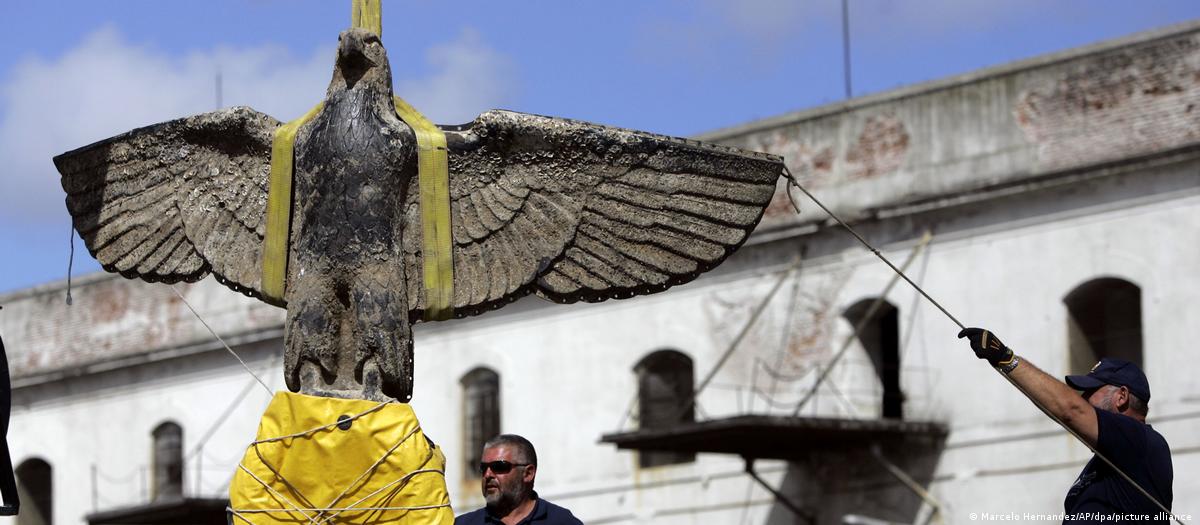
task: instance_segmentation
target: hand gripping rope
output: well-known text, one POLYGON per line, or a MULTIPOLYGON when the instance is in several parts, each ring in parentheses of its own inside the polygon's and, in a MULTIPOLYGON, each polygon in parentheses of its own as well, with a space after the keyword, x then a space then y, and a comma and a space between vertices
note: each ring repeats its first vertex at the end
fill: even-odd
MULTIPOLYGON (((937 308, 949 319, 961 329, 967 328, 958 319, 914 282, 851 227, 843 221, 797 181, 785 163, 782 174, 788 181, 788 186, 794 186, 811 200, 839 225, 851 234, 872 253, 881 260, 916 291, 937 308)), ((1027 391, 1006 374, 997 369, 997 373, 1003 377, 1035 405, 1040 410, 1080 442, 1148 499, 1180 525, 1184 525, 1182 521, 1146 490, 1115 464, 1039 402, 1027 391)), ((792 198, 791 192, 787 191, 788 199, 792 198)), ((798 210, 798 206, 792 201, 792 206, 798 210)))

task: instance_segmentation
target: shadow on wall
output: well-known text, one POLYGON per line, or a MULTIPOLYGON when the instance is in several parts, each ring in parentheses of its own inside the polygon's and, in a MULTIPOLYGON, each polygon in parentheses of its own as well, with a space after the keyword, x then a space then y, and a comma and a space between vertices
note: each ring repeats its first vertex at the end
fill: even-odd
MULTIPOLYGON (((880 522, 913 523, 929 514, 930 510, 922 498, 898 479, 876 458, 871 449, 866 447, 837 450, 816 450, 790 462, 779 490, 810 516, 800 516, 783 503, 777 502, 772 506, 765 523, 769 525, 828 524, 880 522), (869 519, 860 521, 846 521, 848 515, 869 519)), ((879 453, 888 462, 899 468, 921 487, 929 487, 944 448, 945 436, 911 435, 878 444, 879 453)))

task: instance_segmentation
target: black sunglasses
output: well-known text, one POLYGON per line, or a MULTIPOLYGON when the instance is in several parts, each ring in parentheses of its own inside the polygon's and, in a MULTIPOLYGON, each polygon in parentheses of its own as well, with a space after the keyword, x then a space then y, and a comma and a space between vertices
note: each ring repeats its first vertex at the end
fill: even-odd
POLYGON ((480 462, 478 466, 480 475, 485 475, 489 467, 493 473, 502 475, 508 473, 515 467, 520 467, 529 466, 529 463, 513 463, 502 460, 496 460, 498 461, 486 462, 480 462))

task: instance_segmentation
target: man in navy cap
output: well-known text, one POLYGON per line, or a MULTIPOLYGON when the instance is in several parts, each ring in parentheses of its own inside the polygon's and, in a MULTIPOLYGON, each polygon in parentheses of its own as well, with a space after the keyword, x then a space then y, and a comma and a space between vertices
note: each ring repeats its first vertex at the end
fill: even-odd
POLYGON ((1048 411, 1073 430, 1099 453, 1092 457, 1069 490, 1064 503, 1065 523, 1109 523, 1120 515, 1124 521, 1145 521, 1168 524, 1170 518, 1156 502, 1169 510, 1172 504, 1172 487, 1173 473, 1169 447, 1164 438, 1145 422, 1151 393, 1147 379, 1138 365, 1121 359, 1103 358, 1085 375, 1068 375, 1064 384, 1015 354, 992 333, 980 328, 966 328, 959 333, 960 338, 967 337, 977 357, 984 359, 1005 374, 1048 411), (1099 457, 1103 455, 1151 496, 1152 500, 1099 457))

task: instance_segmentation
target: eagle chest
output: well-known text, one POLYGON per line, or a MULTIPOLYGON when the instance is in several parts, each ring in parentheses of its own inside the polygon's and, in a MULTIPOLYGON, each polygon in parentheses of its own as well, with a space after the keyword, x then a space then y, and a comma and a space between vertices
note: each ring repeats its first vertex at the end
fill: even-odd
POLYGON ((390 258, 399 253, 406 194, 415 175, 415 150, 411 133, 393 116, 380 115, 365 93, 341 92, 328 100, 323 111, 297 139, 294 198, 296 214, 292 239, 297 242, 298 258, 321 257, 332 263, 361 261, 365 257, 390 258))

